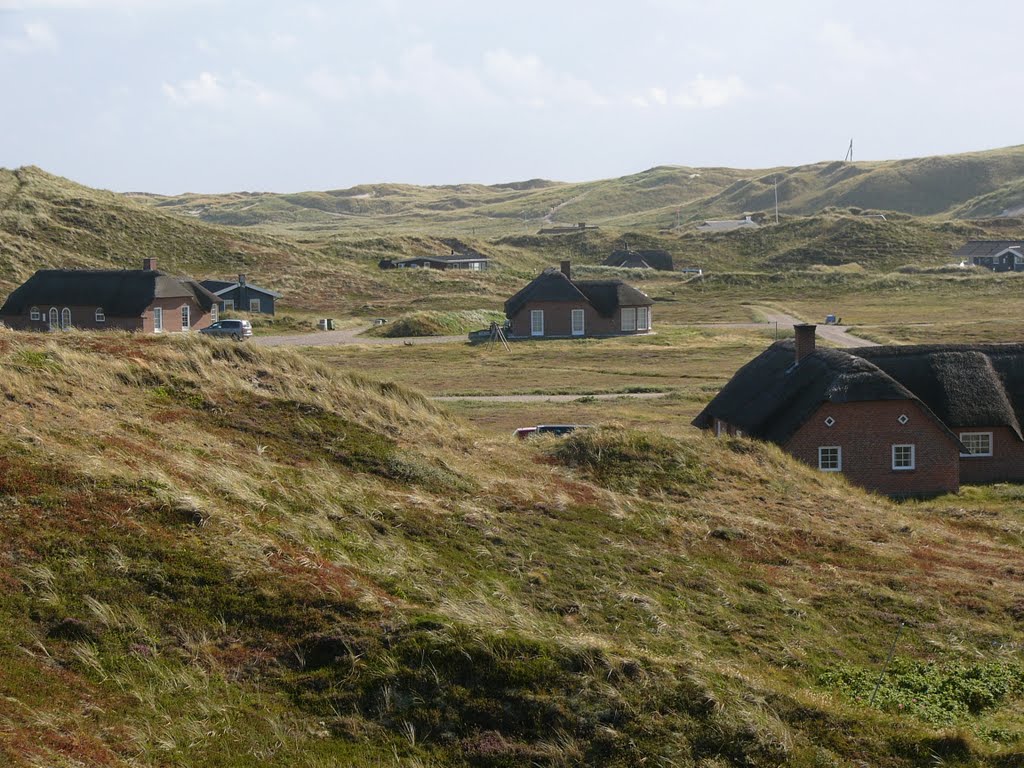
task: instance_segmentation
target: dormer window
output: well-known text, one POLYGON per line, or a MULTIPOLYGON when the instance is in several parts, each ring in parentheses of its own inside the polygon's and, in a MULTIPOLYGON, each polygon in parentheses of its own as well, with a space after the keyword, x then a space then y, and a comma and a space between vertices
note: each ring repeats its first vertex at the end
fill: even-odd
POLYGON ((105 323, 105 315, 104 311, 102 307, 96 309, 95 314, 95 321, 98 323, 105 323))

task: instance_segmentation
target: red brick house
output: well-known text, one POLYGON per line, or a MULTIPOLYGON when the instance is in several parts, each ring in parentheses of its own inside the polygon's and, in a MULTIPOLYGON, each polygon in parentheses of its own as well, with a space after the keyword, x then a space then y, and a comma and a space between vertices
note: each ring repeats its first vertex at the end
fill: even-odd
POLYGON ((40 331, 73 328, 90 330, 111 328, 147 333, 180 332, 203 328, 216 321, 218 297, 193 280, 169 275, 156 269, 154 259, 145 259, 141 270, 39 270, 13 292, 0 309, 0 322, 14 329, 40 331))
POLYGON ((841 472, 859 486, 896 497, 935 495, 958 490, 960 483, 1024 482, 1024 436, 1020 427, 1024 408, 1024 344, 884 346, 842 350, 815 348, 815 325, 796 326, 796 340, 777 342, 737 372, 692 424, 722 434, 745 435, 773 442, 802 461, 825 472, 841 472))
POLYGON ((645 334, 652 330, 652 300, 640 291, 619 280, 572 280, 570 262, 564 261, 560 270, 549 269, 543 272, 505 303, 505 312, 510 324, 509 338, 574 338, 645 334))

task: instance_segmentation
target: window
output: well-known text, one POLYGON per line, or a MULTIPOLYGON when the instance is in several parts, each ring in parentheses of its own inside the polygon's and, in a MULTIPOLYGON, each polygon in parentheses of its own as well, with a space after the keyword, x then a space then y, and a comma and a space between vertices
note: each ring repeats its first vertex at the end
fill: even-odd
POLYGON ((584 310, 580 309, 573 309, 571 312, 571 331, 572 335, 577 336, 583 335, 585 330, 584 310))
POLYGON ((38 307, 32 306, 30 312, 30 320, 37 321, 41 319, 40 311, 38 307))
POLYGON ((650 329, 650 307, 640 307, 636 309, 636 329, 642 331, 646 331, 650 329))
POLYGON ((154 332, 159 333, 163 331, 163 309, 160 307, 154 307, 153 311, 154 323, 154 332))
POLYGON ((959 435, 961 441, 967 449, 967 453, 960 453, 962 457, 970 456, 981 457, 993 455, 992 440, 992 432, 966 432, 959 435))
POLYGON ((636 308, 623 308, 621 311, 621 331, 636 331, 636 308))
POLYGON ((219 310, 218 305, 216 302, 211 305, 211 323, 217 323, 219 316, 219 310))
POLYGON ((190 329, 190 306, 187 304, 182 306, 181 311, 181 325, 182 331, 186 331, 190 329))
POLYGON ((102 307, 96 309, 95 314, 95 320, 97 323, 101 323, 105 322, 105 315, 104 311, 102 307))
POLYGON ((472 271, 478 271, 482 270, 483 266, 482 262, 476 261, 469 263, 469 269, 472 271))
POLYGON ((71 310, 66 307, 61 310, 61 318, 60 325, 61 329, 66 330, 71 327, 71 310))
POLYGON ((235 308, 234 303, 234 299, 224 299, 224 312, 233 311, 235 308))
POLYGON ((824 446, 818 448, 818 467, 821 471, 830 472, 838 472, 842 470, 842 460, 841 447, 837 446, 824 446))
POLYGON ((259 313, 261 310, 261 304, 259 298, 249 299, 249 311, 252 312, 259 313))
POLYGON ((59 315, 58 310, 53 306, 49 311, 49 323, 51 330, 59 327, 59 315))
POLYGON ((531 322, 531 336, 544 336, 544 314, 543 310, 531 310, 530 316, 531 322))
POLYGON ((898 444, 892 446, 892 470, 911 470, 915 469, 915 445, 911 444, 898 444))

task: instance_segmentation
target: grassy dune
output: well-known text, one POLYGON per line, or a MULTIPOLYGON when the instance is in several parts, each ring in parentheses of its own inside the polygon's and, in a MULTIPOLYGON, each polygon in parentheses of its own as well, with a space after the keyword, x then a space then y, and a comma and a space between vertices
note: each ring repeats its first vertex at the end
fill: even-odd
POLYGON ((605 429, 526 445, 490 439, 419 395, 292 354, 191 338, 139 339, 116 334, 41 336, 0 332, 0 743, 0 762, 13 765, 456 765, 884 765, 1015 765, 1024 759, 1021 698, 1024 589, 1019 564, 1024 536, 1017 489, 997 486, 923 504, 893 505, 797 464, 777 450, 745 441, 605 429), (864 698, 901 621, 896 665, 873 706, 864 698))

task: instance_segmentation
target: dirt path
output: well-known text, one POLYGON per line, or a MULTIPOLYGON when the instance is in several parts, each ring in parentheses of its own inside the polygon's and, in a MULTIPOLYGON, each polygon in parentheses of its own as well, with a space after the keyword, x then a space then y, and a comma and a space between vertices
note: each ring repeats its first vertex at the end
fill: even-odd
POLYGON ((307 346, 362 345, 388 345, 393 346, 467 342, 467 335, 396 338, 390 338, 359 336, 367 327, 358 327, 349 329, 289 335, 265 336, 253 337, 251 342, 259 346, 277 347, 284 346, 307 346))
POLYGON ((609 400, 618 398, 651 399, 663 397, 670 393, 664 392, 643 392, 641 393, 614 393, 592 394, 526 394, 494 395, 434 396, 429 399, 443 402, 462 401, 524 403, 531 402, 553 402, 558 403, 571 402, 584 398, 592 398, 596 400, 609 400))
MULTIPOLYGON (((845 326, 818 324, 816 332, 819 336, 841 347, 849 348, 867 346, 878 346, 877 343, 856 336, 850 333, 845 326)), ((778 310, 762 306, 751 307, 764 316, 767 322, 772 324, 777 323, 779 327, 789 327, 802 321, 778 310)))

